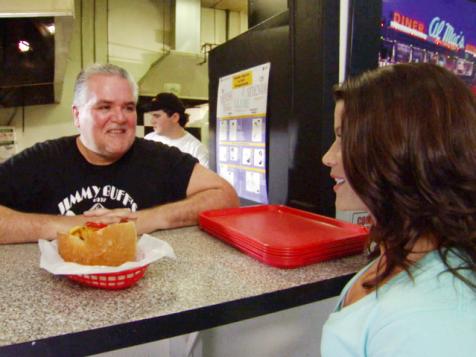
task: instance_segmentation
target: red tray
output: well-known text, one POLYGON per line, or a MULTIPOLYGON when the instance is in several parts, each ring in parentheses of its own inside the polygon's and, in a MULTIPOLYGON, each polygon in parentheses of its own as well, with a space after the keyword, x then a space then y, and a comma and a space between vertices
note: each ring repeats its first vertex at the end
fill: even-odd
POLYGON ((349 255, 361 253, 364 248, 368 231, 365 227, 289 207, 282 205, 261 205, 202 212, 199 217, 199 225, 204 230, 251 256, 269 265, 285 268, 292 268, 349 255))
POLYGON ((330 244, 326 246, 321 245, 318 249, 311 249, 305 252, 287 252, 285 253, 275 252, 264 247, 256 247, 235 237, 226 237, 218 231, 211 229, 204 229, 209 233, 233 245, 239 246, 244 249, 255 252, 257 254, 263 254, 272 255, 278 257, 285 257, 289 258, 296 257, 301 257, 324 256, 328 255, 332 257, 333 254, 343 251, 353 251, 362 247, 362 242, 349 239, 345 244, 330 244))

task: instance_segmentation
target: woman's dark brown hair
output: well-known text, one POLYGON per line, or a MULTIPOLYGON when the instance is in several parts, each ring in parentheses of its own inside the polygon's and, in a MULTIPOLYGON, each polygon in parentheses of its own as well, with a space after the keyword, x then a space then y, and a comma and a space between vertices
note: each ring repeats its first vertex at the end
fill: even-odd
POLYGON ((353 189, 366 205, 376 220, 370 234, 371 241, 376 243, 369 256, 376 257, 379 245, 385 248, 386 265, 384 271, 373 280, 367 282, 367 287, 378 286, 397 266, 409 272, 410 263, 406 258, 413 245, 419 238, 426 237, 434 239, 443 262, 453 274, 475 289, 476 285, 463 271, 470 271, 476 275, 476 99, 464 82, 442 67, 430 64, 400 64, 374 70, 347 81, 335 90, 335 99, 344 101, 344 112, 342 120, 342 142, 343 162, 346 175, 353 189), (454 268, 448 264, 449 251, 463 258, 464 266, 454 268))

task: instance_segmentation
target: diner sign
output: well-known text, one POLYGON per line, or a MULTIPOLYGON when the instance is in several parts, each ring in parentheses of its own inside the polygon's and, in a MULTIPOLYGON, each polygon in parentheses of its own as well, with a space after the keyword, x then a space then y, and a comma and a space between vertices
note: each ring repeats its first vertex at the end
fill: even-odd
POLYGON ((389 27, 412 36, 428 41, 455 51, 464 50, 473 56, 476 52, 476 26, 474 26, 476 13, 476 4, 468 0, 388 0, 383 2, 383 18, 389 25, 389 27))

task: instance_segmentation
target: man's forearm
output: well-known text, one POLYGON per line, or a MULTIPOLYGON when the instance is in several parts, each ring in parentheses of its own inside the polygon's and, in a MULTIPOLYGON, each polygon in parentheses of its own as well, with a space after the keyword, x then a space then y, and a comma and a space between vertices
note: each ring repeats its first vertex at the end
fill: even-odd
POLYGON ((0 244, 13 243, 19 243, 34 242, 40 239, 55 239, 58 231, 66 231, 73 226, 83 222, 84 218, 80 216, 58 216, 52 215, 27 213, 19 212, 0 205, 0 244))
POLYGON ((175 228, 183 226, 197 225, 199 213, 206 210, 217 209, 232 207, 236 207, 240 204, 238 198, 232 189, 226 189, 218 188, 202 191, 190 196, 183 200, 158 206, 153 208, 142 210, 138 212, 137 229, 139 234, 152 232, 159 229, 164 229, 175 228))

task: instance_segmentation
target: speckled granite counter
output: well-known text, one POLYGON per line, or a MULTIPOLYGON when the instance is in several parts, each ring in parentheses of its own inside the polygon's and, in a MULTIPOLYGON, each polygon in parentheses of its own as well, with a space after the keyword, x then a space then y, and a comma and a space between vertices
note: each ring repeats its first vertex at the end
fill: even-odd
POLYGON ((277 269, 262 264, 203 232, 197 226, 180 229, 156 232, 155 236, 170 243, 176 252, 177 260, 165 259, 151 265, 144 278, 131 288, 117 291, 107 291, 82 286, 63 277, 54 276, 39 268, 39 250, 37 244, 28 244, 0 246, 0 266, 2 273, 0 279, 0 355, 33 355, 37 356, 60 355, 86 355, 120 348, 205 329, 273 312, 335 296, 354 272, 365 264, 364 256, 355 256, 290 270, 277 269))

